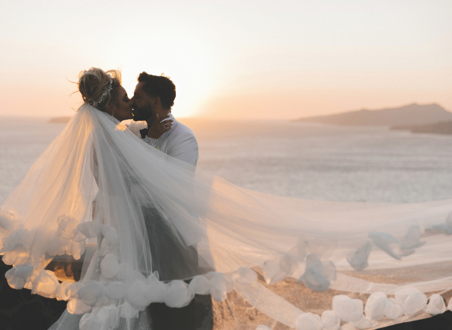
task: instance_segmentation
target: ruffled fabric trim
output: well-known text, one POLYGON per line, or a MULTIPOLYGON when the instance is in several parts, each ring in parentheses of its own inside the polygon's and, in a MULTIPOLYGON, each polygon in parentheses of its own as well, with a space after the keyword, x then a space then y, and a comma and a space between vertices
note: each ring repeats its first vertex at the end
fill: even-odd
MULTIPOLYGON (((28 250, 35 231, 21 228, 20 220, 14 211, 1 210, 0 215, 0 228, 9 234, 3 238, 1 253, 6 264, 15 264, 6 274, 7 283, 14 289, 29 288, 33 293, 49 298, 68 301, 67 309, 70 314, 84 314, 80 321, 80 329, 86 330, 103 329, 114 329, 119 323, 119 318, 136 318, 150 303, 164 303, 171 308, 179 308, 188 305, 195 295, 211 295, 216 302, 224 301, 232 290, 255 284, 258 280, 258 275, 252 268, 242 267, 231 273, 212 272, 194 277, 189 284, 179 279, 167 282, 159 281, 158 272, 146 276, 130 267, 126 262, 121 262, 118 257, 118 234, 114 227, 93 222, 78 224, 74 218, 63 215, 58 218, 57 244, 50 244, 49 255, 70 254, 77 260, 84 253, 87 239, 96 237, 101 234, 102 239, 97 252, 100 259, 101 280, 84 283, 60 283, 53 272, 27 263, 29 259, 28 250)), ((383 319, 396 320, 404 316, 410 317, 423 311, 431 315, 443 313, 447 309, 452 310, 452 298, 447 307, 443 298, 438 293, 428 297, 412 285, 395 290, 394 297, 389 297, 383 292, 374 292, 369 296, 365 305, 361 299, 353 299, 345 295, 335 295, 332 301, 332 310, 325 310, 321 316, 310 313, 301 313, 293 322, 297 330, 337 330, 341 325, 349 324, 358 329, 366 329, 378 326, 378 322, 383 319)), ((307 255, 306 242, 300 239, 296 246, 283 255, 269 259, 263 266, 263 276, 268 285, 274 284, 292 275, 301 262, 305 262, 305 271, 298 281, 304 283, 306 287, 316 291, 326 291, 337 276, 334 262, 321 260, 313 253, 307 255)), ((395 253, 390 245, 394 243, 400 244, 403 250, 411 250, 422 245, 418 226, 412 226, 408 231, 404 239, 399 243, 391 234, 373 232, 368 235, 374 245, 398 260, 402 255, 395 253)), ((372 246, 370 240, 352 253, 348 259, 351 266, 358 270, 365 268, 372 246)), ((259 325, 256 330, 270 329, 264 325, 259 325)), ((450 215, 444 224, 449 227, 450 215)), ((443 228, 437 224, 434 229, 443 228)))

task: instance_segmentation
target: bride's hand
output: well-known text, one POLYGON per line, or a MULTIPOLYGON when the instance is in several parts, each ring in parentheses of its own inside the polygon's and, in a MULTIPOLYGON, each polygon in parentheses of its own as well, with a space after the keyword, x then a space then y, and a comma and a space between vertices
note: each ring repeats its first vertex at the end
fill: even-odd
POLYGON ((154 139, 158 139, 162 134, 171 129, 173 120, 167 118, 171 118, 169 112, 166 116, 161 119, 160 119, 158 113, 155 118, 149 126, 149 130, 148 131, 147 136, 154 139))

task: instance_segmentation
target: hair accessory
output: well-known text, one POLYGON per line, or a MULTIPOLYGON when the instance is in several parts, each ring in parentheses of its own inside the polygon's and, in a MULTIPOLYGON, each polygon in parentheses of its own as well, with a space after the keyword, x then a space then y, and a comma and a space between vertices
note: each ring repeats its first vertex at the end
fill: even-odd
POLYGON ((101 95, 97 101, 93 102, 93 106, 96 107, 104 100, 108 93, 112 90, 112 86, 113 80, 111 77, 109 77, 110 79, 108 83, 108 85, 106 89, 101 95))

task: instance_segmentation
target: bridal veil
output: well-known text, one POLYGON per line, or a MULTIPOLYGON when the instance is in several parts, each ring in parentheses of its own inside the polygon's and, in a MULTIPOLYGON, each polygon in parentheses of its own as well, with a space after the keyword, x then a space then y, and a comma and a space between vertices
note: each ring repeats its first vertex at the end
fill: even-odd
POLYGON ((45 297, 68 301, 68 312, 75 314, 84 314, 80 322, 80 329, 117 329, 121 319, 131 320, 151 302, 163 302, 174 308, 186 306, 196 294, 210 294, 219 307, 224 300, 242 301, 233 308, 238 315, 256 311, 256 318, 243 325, 238 316, 235 326, 241 329, 364 329, 384 326, 441 313, 446 310, 452 281, 452 215, 452 200, 415 204, 379 204, 314 201, 269 195, 240 188, 216 176, 170 157, 142 142, 120 122, 85 103, 60 134, 34 164, 22 182, 5 202, 0 211, 0 247, 4 262, 14 266, 6 275, 9 285, 16 289, 26 288, 45 297), (177 259, 164 243, 174 240, 182 251, 177 259), (159 219, 160 227, 151 227, 152 219, 159 219))

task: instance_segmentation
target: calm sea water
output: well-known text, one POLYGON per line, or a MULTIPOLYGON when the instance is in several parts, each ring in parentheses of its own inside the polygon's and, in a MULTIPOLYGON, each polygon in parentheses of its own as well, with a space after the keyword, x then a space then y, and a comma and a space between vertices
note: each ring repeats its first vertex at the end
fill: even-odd
MULTIPOLYGON (((342 127, 320 126, 278 121, 272 122, 222 122, 197 119, 184 119, 184 123, 191 127, 198 139, 200 150, 199 166, 241 186, 267 193, 321 200, 386 202, 403 203, 447 199, 452 198, 452 136, 413 134, 406 132, 391 131, 386 128, 342 127)), ((63 128, 65 124, 48 124, 45 119, 28 119, 0 118, 0 205, 22 179, 31 165, 63 128)))

